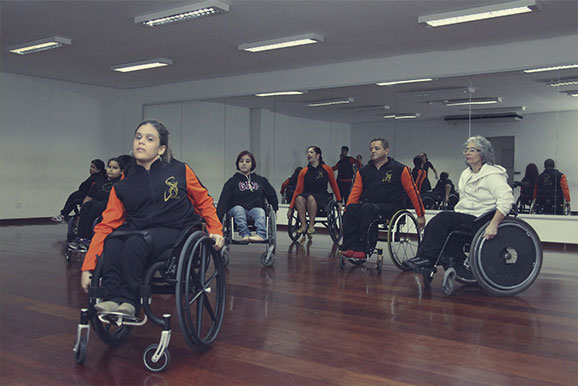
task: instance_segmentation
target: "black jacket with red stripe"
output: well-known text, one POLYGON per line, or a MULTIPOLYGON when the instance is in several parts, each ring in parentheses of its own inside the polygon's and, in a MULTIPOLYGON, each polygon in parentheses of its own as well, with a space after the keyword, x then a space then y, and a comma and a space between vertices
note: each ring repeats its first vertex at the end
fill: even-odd
POLYGON ((409 197, 415 209, 418 216, 424 216, 424 211, 423 204, 420 197, 419 192, 414 182, 408 167, 388 157, 388 162, 377 169, 371 161, 358 172, 350 195, 347 204, 358 203, 392 203, 403 209, 405 194, 409 197))

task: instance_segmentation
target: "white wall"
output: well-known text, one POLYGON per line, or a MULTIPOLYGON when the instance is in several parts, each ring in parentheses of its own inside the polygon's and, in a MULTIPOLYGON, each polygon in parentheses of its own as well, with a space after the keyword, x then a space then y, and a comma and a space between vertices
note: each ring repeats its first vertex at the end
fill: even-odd
MULTIPOLYGON (((528 114, 521 121, 479 122, 472 122, 471 135, 494 136, 515 136, 515 157, 514 164, 515 172, 521 172, 513 178, 518 181, 523 177, 526 165, 532 162, 538 166, 539 170, 543 170, 543 161, 548 158, 554 159, 559 170, 566 174, 572 199, 575 203, 578 196, 578 170, 575 166, 578 143, 578 111, 554 113, 528 114)), ((462 170, 466 167, 461 152, 464 142, 468 137, 469 129, 467 124, 448 124, 441 120, 421 121, 387 121, 383 123, 352 125, 352 149, 355 154, 360 153, 367 159, 369 141, 373 138, 383 136, 390 142, 391 154, 399 161, 413 167, 412 156, 425 151, 438 172, 445 171, 450 172, 450 177, 456 184, 462 170)), ((430 182, 435 183, 434 177, 430 175, 430 182)))
POLYGON ((52 216, 58 214, 66 198, 87 177, 90 161, 95 158, 106 160, 121 153, 119 138, 119 125, 122 120, 122 93, 115 90, 4 73, 0 73, 0 182, 0 218, 23 218, 52 216))

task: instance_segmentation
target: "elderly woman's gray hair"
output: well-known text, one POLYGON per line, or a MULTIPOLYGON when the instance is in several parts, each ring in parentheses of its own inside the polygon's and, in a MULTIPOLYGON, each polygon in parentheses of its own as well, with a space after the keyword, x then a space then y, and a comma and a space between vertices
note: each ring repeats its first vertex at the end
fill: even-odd
POLYGON ((486 164, 494 165, 495 161, 494 154, 494 150, 491 142, 484 137, 479 135, 477 136, 473 136, 467 139, 465 143, 466 149, 470 143, 474 145, 480 152, 482 164, 486 164))

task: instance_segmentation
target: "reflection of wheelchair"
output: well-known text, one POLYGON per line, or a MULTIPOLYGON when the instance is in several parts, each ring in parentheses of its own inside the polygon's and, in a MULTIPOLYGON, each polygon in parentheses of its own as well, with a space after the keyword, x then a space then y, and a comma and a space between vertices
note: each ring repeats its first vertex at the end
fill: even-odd
POLYGON ((529 213, 538 214, 564 215, 570 215, 571 213, 568 206, 563 202, 559 203, 549 199, 541 200, 537 199, 531 203, 529 213))
POLYGON ((376 265, 377 272, 381 274, 383 262, 383 248, 377 248, 377 241, 387 242, 387 246, 390 258, 397 267, 402 270, 407 270, 401 263, 415 256, 420 243, 420 235, 416 217, 405 208, 396 212, 391 219, 387 219, 380 215, 369 225, 366 238, 367 242, 366 251, 366 259, 359 259, 340 255, 340 267, 343 269, 347 260, 354 265, 360 265, 366 263, 375 252, 377 254, 376 265))
POLYGON ((448 203, 445 203, 443 199, 443 195, 439 195, 439 194, 433 191, 429 191, 422 194, 422 202, 426 210, 453 210, 455 206, 459 200, 459 195, 456 193, 450 193, 448 199, 448 203))
MULTIPOLYGON (((116 346, 124 341, 134 326, 143 326, 149 319, 163 328, 159 343, 148 346, 143 353, 143 361, 148 370, 156 372, 164 370, 171 359, 167 349, 171 335, 171 315, 165 313, 160 317, 153 314, 150 304, 153 293, 176 295, 176 310, 179 324, 185 339, 191 348, 201 351, 208 348, 215 340, 220 330, 223 320, 225 304, 226 280, 221 258, 213 248, 213 241, 202 231, 187 231, 181 235, 174 248, 164 251, 146 271, 140 290, 140 302, 144 311, 144 318, 132 317, 117 313, 98 313, 94 307, 104 297, 105 289, 100 286, 102 271, 102 260, 97 263, 89 290, 89 307, 81 310, 81 316, 74 348, 76 363, 81 364, 85 362, 90 329, 89 323, 102 341, 111 346, 116 346)), ((115 231, 108 237, 123 237, 140 235, 150 242, 147 231, 115 231)))
MULTIPOLYGON (((494 212, 489 212, 475 219, 476 230, 472 231, 460 230, 454 230, 448 236, 440 252, 435 266, 442 265, 445 271, 442 283, 442 290, 447 297, 453 293, 454 280, 466 284, 478 283, 487 293, 497 296, 508 296, 517 294, 527 289, 536 279, 540 271, 542 263, 542 248, 541 243, 536 233, 530 225, 516 217, 508 216, 499 224, 497 236, 490 240, 486 240, 483 236, 485 229, 493 217, 494 212)), ((424 286, 429 287, 438 268, 424 269, 424 286)))
MULTIPOLYGON (((248 245, 249 243, 266 244, 266 251, 261 254, 260 259, 262 265, 268 267, 274 265, 274 256, 276 249, 277 236, 276 231, 276 215, 271 205, 266 205, 265 212, 266 212, 267 232, 267 236, 264 241, 256 242, 252 242, 237 240, 234 237, 235 233, 234 218, 226 214, 223 221, 223 232, 225 243, 221 251, 221 255, 225 266, 229 264, 230 256, 230 245, 248 245)), ((251 232, 255 232, 256 228, 252 219, 248 218, 247 217, 248 227, 251 232)))
MULTIPOLYGON (((318 208, 317 215, 315 220, 316 224, 319 223, 323 224, 328 230, 332 240, 335 243, 339 243, 342 237, 342 214, 336 201, 332 198, 330 198, 325 208, 318 208)), ((288 234, 292 241, 298 241, 301 236, 305 237, 305 233, 301 234, 297 232, 302 226, 301 222, 298 216, 297 210, 293 210, 293 216, 289 219, 288 226, 288 234)), ((308 217, 307 221, 309 221, 308 217)), ((308 224, 306 224, 307 228, 308 224)))

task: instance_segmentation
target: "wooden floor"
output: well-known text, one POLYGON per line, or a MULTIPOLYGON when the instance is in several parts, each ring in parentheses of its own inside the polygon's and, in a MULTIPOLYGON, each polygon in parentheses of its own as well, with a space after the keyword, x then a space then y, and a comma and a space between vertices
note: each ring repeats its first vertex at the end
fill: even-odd
POLYGON ((0 385, 305 385, 328 384, 353 385, 395 384, 468 385, 578 385, 578 253, 575 246, 565 251, 559 247, 545 250, 542 273, 532 287, 518 296, 506 298, 490 297, 477 287, 464 287, 448 299, 441 293, 439 274, 429 289, 424 289, 420 278, 411 273, 402 273, 388 262, 379 276, 372 266, 340 269, 328 235, 315 235, 311 243, 291 245, 285 233, 280 231, 274 268, 263 268, 258 260, 263 246, 234 246, 228 271, 227 309, 222 331, 213 347, 203 354, 193 353, 185 343, 175 320, 170 349, 172 361, 165 373, 153 374, 144 369, 141 359, 143 349, 160 338, 160 328, 150 323, 133 331, 128 340, 119 347, 109 348, 92 333, 88 348, 88 358, 83 366, 75 365, 72 349, 81 307, 86 306, 86 296, 79 286, 80 261, 74 260, 67 264, 62 253, 65 225, 0 226, 1 342, 0 385))

